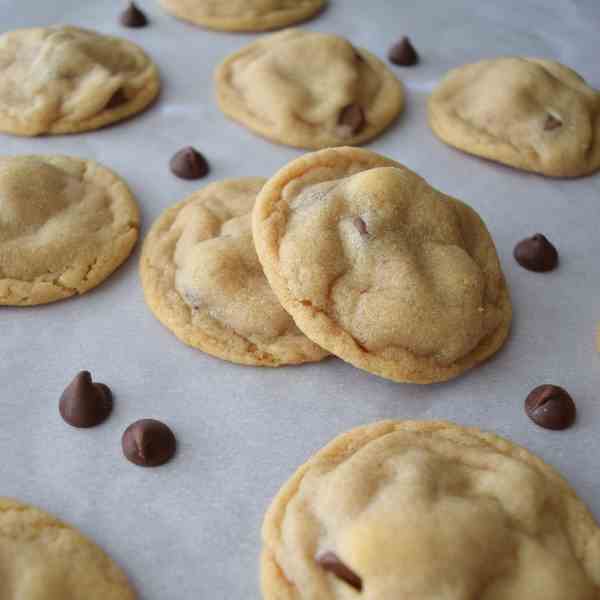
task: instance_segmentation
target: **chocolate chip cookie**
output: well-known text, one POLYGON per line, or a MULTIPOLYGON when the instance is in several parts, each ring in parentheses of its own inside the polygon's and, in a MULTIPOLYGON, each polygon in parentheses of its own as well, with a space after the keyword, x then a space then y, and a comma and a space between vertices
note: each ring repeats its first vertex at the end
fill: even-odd
POLYGON ((332 146, 361 144, 375 137, 388 127, 403 109, 404 97, 402 85, 385 65, 368 51, 354 47, 350 42, 339 36, 292 29, 262 38, 230 56, 218 68, 215 76, 218 103, 222 111, 251 130, 273 141, 302 148, 317 149, 332 146))
POLYGON ((148 106, 158 95, 160 86, 158 70, 149 57, 137 46, 129 41, 74 27, 62 26, 43 28, 21 29, 0 35, 0 131, 25 136, 72 133, 94 130, 138 113, 148 106))
POLYGON ((555 61, 530 58, 511 57, 483 61, 451 70, 434 92, 429 101, 429 122, 434 132, 441 140, 466 152, 522 169, 556 177, 574 177, 590 174, 600 168, 600 93, 592 88, 574 71, 555 61))
POLYGON ((0 498, 0 571, 2 575, 2 585, 0 597, 7 600, 82 600, 135 600, 137 596, 119 567, 97 546, 72 527, 42 511, 9 498, 0 498))
POLYGON ((318 345, 358 367, 398 382, 429 383, 446 380, 461 374, 495 353, 506 339, 511 321, 511 303, 492 238, 477 213, 465 204, 430 187, 424 179, 398 163, 368 151, 350 148, 337 148, 309 154, 291 162, 272 177, 260 193, 253 214, 253 230, 257 252, 266 275, 281 304, 292 315, 299 328, 318 345))
POLYGON ((326 0, 160 0, 166 10, 179 18, 210 29, 225 31, 242 31, 255 32, 282 28, 303 21, 316 15, 326 5, 326 0))
POLYGON ((301 467, 278 493, 266 515, 263 527, 262 584, 264 600, 337 600, 357 598, 384 600, 412 599, 543 600, 593 600, 600 597, 600 527, 560 474, 528 451, 490 433, 441 422, 388 422, 358 428, 338 437, 301 467))
POLYGON ((19 156, 15 157, 0 157, 0 305, 34 305, 47 303, 87 292, 105 280, 129 255, 138 237, 139 215, 137 204, 124 181, 108 169, 92 161, 63 156, 19 156))
POLYGON ((166 211, 153 225, 144 243, 140 268, 146 301, 157 318, 183 342, 225 360, 248 365, 271 366, 318 361, 328 354, 304 336, 278 302, 264 275, 254 249, 251 227, 251 211, 258 193, 266 180, 259 178, 241 178, 213 183, 166 211))

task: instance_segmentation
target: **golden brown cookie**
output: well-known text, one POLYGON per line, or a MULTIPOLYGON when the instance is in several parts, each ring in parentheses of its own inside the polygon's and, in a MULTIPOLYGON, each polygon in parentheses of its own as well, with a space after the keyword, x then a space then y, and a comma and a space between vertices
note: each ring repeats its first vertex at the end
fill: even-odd
POLYGON ((179 18, 210 29, 225 31, 255 32, 282 28, 308 19, 320 12, 327 0, 160 0, 166 10, 179 18))
POLYGON ((291 162, 272 177, 260 193, 253 214, 254 241, 265 274, 283 307, 292 315, 299 328, 315 343, 357 367, 398 382, 431 383, 453 378, 493 355, 506 340, 511 320, 511 302, 493 242, 479 215, 465 204, 430 187, 425 180, 398 163, 368 151, 350 148, 337 148, 309 154, 291 162))
POLYGON ((57 27, 22 29, 0 35, 0 131, 25 136, 72 133, 94 130, 141 112, 155 99, 159 92, 160 82, 158 71, 151 59, 137 46, 129 41, 73 27, 57 27))
POLYGON ((442 422, 387 422, 358 428, 336 438, 301 467, 278 493, 267 513, 263 527, 262 580, 263 600, 338 600, 356 598, 384 600, 414 599, 425 600, 595 600, 600 597, 600 527, 560 474, 537 457, 497 435, 442 422))
POLYGON ((434 92, 429 101, 429 121, 434 132, 441 140, 466 152, 522 169, 550 176, 573 177, 589 174, 600 168, 600 93, 590 87, 577 73, 555 61, 513 57, 486 60, 451 70, 434 92))
POLYGON ((62 156, 21 156, 17 157, 0 157, 0 305, 33 305, 42 304, 84 293, 95 287, 110 275, 129 255, 138 237, 139 213, 137 205, 125 182, 106 168, 92 161, 62 156))
POLYGON ((133 600, 137 597, 124 574, 101 549, 70 526, 37 509, 8 498, 0 498, 0 572, 2 576, 0 600, 133 600))
POLYGON ((146 301, 157 318, 183 342, 225 360, 243 364, 271 367, 322 360, 327 353, 307 339, 297 328, 290 317, 279 304, 264 275, 254 249, 251 227, 251 212, 257 194, 266 180, 260 178, 240 178, 213 183, 166 211, 154 224, 144 242, 140 270, 146 301))
POLYGON ((365 50, 354 48, 351 43, 342 37, 293 29, 264 37, 228 57, 218 68, 215 75, 217 98, 222 111, 254 132, 276 142, 308 149, 316 149, 332 146, 361 144, 375 137, 388 127, 403 109, 404 97, 402 85, 381 61, 365 50))

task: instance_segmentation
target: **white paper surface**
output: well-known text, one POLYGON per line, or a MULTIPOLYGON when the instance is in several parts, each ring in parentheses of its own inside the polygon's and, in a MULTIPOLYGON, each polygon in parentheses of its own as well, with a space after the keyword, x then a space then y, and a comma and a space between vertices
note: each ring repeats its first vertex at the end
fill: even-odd
MULTIPOLYGON (((600 357, 594 349, 595 326, 600 319, 600 175, 573 181, 545 179, 471 157, 447 147, 434 138, 426 123, 426 95, 449 67, 506 53, 554 58, 578 70, 594 87, 600 87, 598 56, 600 5, 596 0, 467 1, 331 0, 329 9, 306 28, 342 34, 381 57, 399 36, 409 33, 423 60, 414 69, 392 67, 407 87, 407 108, 398 123, 368 147, 397 159, 427 178, 432 185, 471 204, 483 216, 496 242, 512 293, 515 313, 512 335, 504 350, 489 363, 450 383, 423 387, 393 384, 334 360, 317 365, 276 370, 243 367, 225 363, 183 345, 156 321, 145 305, 137 273, 139 250, 106 284, 80 298, 32 309, 0 308, 0 493, 33 503, 73 523, 103 546, 129 574, 144 600, 177 600, 258 598, 258 560, 262 515, 270 499, 298 465, 334 436, 354 426, 385 418, 446 419, 490 429, 526 446, 560 469, 600 518, 600 357), (61 391, 79 369, 88 369, 115 392, 115 411, 106 425, 87 431, 68 428, 59 417, 57 405, 61 391), (179 454, 171 464, 155 470, 136 468, 121 456, 120 437, 127 425, 141 417, 156 417, 170 424, 178 437, 179 454), (538 428, 523 414, 523 400, 533 386, 551 382, 567 387, 577 402, 579 417, 574 428, 560 434, 538 428), (511 252, 516 241, 539 231, 545 233, 559 248, 562 263, 556 272, 543 275, 527 272, 514 263, 511 252)), ((117 16, 125 3, 106 0, 0 0, 1 29, 68 22, 129 38, 146 48, 160 67, 165 88, 158 104, 142 116, 96 133, 30 140, 1 135, 2 153, 64 153, 94 159, 116 170, 131 186, 141 205, 144 233, 161 211, 204 184, 177 180, 167 169, 172 152, 191 143, 205 153, 213 168, 209 180, 248 175, 267 176, 302 152, 270 144, 223 117, 213 100, 212 72, 219 60, 257 37, 203 31, 165 15, 155 0, 139 1, 153 22, 147 29, 129 30, 119 26, 117 16)))

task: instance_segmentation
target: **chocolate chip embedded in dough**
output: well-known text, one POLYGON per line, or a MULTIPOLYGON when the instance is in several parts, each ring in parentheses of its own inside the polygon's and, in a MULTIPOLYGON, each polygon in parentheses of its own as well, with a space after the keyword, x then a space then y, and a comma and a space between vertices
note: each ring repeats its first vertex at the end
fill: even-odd
POLYGON ((316 559, 318 564, 325 570, 333 574, 358 591, 362 591, 362 579, 338 558, 336 554, 332 552, 324 552, 316 557, 316 559))
POLYGON ((549 131, 555 130, 556 129, 562 126, 562 122, 551 114, 548 114, 546 120, 544 124, 544 130, 549 131))
POLYGON ((343 108, 340 113, 338 119, 338 133, 340 137, 349 138, 359 133, 364 128, 365 122, 364 110, 357 103, 352 103, 343 108))

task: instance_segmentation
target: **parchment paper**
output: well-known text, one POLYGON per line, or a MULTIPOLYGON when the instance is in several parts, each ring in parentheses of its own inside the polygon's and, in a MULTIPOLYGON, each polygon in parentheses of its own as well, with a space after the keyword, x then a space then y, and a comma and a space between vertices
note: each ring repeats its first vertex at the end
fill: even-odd
MULTIPOLYGON (((293 470, 332 437, 352 427, 381 419, 447 419, 492 430, 530 448, 561 471, 600 518, 600 357, 595 350, 595 327, 600 318, 600 175, 573 181, 545 179, 461 154, 436 140, 426 124, 426 96, 448 68, 487 57, 512 54, 552 57, 578 70, 594 87, 600 87, 598 52, 600 5, 596 0, 533 0, 471 1, 331 0, 329 9, 306 28, 341 34, 381 57, 399 36, 409 33, 423 60, 415 69, 392 67, 407 87, 407 109, 398 123, 368 147, 397 159, 427 178, 432 185, 471 204, 484 217, 496 242, 511 289, 515 312, 512 337, 502 352, 489 363, 450 383, 423 387, 393 384, 334 360, 311 366, 273 370, 234 366, 184 346, 154 319, 145 305, 137 273, 138 252, 106 283, 82 297, 34 309, 0 308, 0 493, 33 503, 74 524, 104 547, 128 572, 144 600, 257 599, 261 517, 269 501, 293 470), (107 424, 91 430, 73 430, 60 419, 56 403, 65 385, 82 368, 115 391, 115 411, 107 424), (126 462, 120 451, 120 436, 128 424, 141 417, 158 417, 173 427, 180 444, 176 460, 161 469, 143 469, 126 462), (532 387, 553 382, 569 389, 580 411, 576 426, 558 434, 538 428, 523 413, 523 400, 532 387), (516 241, 539 231, 545 233, 559 248, 562 263, 557 271, 543 275, 527 272, 514 263, 511 252, 516 241)), ((97 160, 119 172, 131 186, 142 208, 144 233, 161 211, 205 183, 178 181, 167 169, 172 152, 191 143, 205 153, 213 168, 208 182, 229 176, 268 175, 302 152, 265 142, 222 116, 213 98, 212 73, 216 63, 257 36, 207 32, 164 15, 156 0, 139 0, 153 22, 144 30, 122 29, 117 20, 124 3, 107 0, 0 0, 0 26, 3 32, 17 27, 70 23, 129 38, 145 47, 159 65, 165 87, 159 103, 142 116, 98 132, 34 140, 1 135, 2 153, 65 153, 97 160)))

